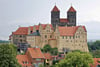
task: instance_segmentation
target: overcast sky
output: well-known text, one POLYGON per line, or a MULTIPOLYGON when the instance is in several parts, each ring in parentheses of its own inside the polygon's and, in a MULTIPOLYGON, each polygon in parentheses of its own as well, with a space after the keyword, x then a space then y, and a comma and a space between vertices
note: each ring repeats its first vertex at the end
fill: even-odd
POLYGON ((100 39, 100 0, 0 0, 0 41, 1 39, 4 40, 8 40, 9 35, 14 31, 20 26, 32 26, 39 23, 39 22, 42 23, 52 23, 50 22, 51 18, 50 17, 52 8, 55 6, 55 3, 60 10, 61 16, 59 17, 64 18, 66 18, 67 14, 66 13, 69 8, 70 8, 70 7, 72 3, 73 7, 77 10, 77 25, 85 25, 87 29, 88 37, 88 39, 100 39))

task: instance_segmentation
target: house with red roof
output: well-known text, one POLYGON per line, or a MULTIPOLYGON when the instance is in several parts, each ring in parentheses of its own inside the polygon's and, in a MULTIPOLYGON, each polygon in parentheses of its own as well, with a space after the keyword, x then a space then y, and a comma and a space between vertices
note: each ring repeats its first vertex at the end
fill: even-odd
POLYGON ((52 65, 52 60, 53 62, 52 55, 49 53, 44 53, 45 61, 46 64, 48 65, 52 65))
POLYGON ((94 59, 94 63, 89 65, 91 66, 89 67, 100 67, 100 58, 92 58, 94 59))
POLYGON ((18 63, 22 65, 22 67, 39 67, 40 64, 44 65, 45 56, 44 55, 41 51, 40 48, 28 48, 25 54, 26 55, 17 55, 16 58, 18 59, 18 63))

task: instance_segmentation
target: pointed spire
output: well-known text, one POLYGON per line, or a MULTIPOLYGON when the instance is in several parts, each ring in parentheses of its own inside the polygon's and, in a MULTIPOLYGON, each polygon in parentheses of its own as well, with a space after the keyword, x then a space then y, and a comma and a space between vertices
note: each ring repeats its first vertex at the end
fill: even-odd
POLYGON ((69 12, 76 12, 76 11, 73 7, 71 3, 71 6, 68 11, 69 12))
POLYGON ((51 12, 55 11, 53 12, 59 12, 60 11, 57 7, 56 5, 55 5, 51 12))

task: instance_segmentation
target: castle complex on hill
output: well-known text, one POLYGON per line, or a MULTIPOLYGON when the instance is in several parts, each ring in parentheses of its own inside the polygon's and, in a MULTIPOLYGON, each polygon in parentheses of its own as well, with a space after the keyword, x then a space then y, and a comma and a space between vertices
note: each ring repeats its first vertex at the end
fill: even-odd
POLYGON ((48 44, 52 47, 52 48, 57 47, 59 52, 63 52, 65 50, 63 49, 74 50, 80 50, 86 52, 88 52, 87 39, 87 32, 85 26, 76 26, 76 10, 71 6, 67 12, 67 18, 60 18, 60 11, 57 7, 56 5, 55 5, 51 12, 51 24, 40 24, 32 26, 26 27, 20 27, 14 32, 12 32, 12 36, 11 34, 10 39, 11 43, 16 44, 16 45, 26 43, 30 45, 32 47, 39 46, 37 47, 44 48, 42 47, 48 44))

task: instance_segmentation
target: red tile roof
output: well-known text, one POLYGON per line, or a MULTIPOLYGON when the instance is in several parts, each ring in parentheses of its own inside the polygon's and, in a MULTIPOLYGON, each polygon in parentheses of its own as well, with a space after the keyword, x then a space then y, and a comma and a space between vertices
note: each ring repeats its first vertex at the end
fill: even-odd
POLYGON ((40 49, 41 48, 28 48, 28 50, 32 58, 45 58, 43 54, 40 49))
POLYGON ((39 25, 35 25, 37 31, 38 29, 39 31, 39 25))
MULTIPOLYGON (((30 30, 33 31, 33 26, 28 26, 30 27, 20 27, 14 32, 11 34, 18 35, 28 35, 28 28, 32 29, 30 30)), ((44 30, 46 28, 47 24, 41 24, 44 30)), ((35 25, 37 31, 38 29, 39 31, 39 26, 41 25, 35 25)), ((53 28, 51 24, 49 24, 51 28, 52 30, 53 28)))
MULTIPOLYGON (((59 31, 61 36, 73 36, 74 35, 76 31, 80 26, 75 26, 71 27, 58 27, 59 31)), ((82 27, 85 31, 86 32, 85 26, 82 26, 82 27)))
POLYGON ((18 55, 17 54, 16 59, 18 59, 18 63, 22 65, 23 66, 31 66, 32 65, 30 61, 31 60, 29 60, 27 55, 18 55), (28 64, 26 63, 24 64, 23 62, 28 62, 28 64))
POLYGON ((29 26, 29 27, 31 30, 32 32, 33 30, 33 26, 29 26))
POLYGON ((51 61, 52 57, 50 53, 44 53, 45 60, 46 59, 50 59, 51 61))
POLYGON ((97 67, 97 65, 100 65, 100 63, 99 62, 100 62, 100 58, 94 58, 94 64, 90 64, 91 67, 97 67), (98 61, 99 61, 99 62, 98 61))
POLYGON ((53 12, 58 12, 61 11, 57 8, 56 4, 52 10, 52 12, 55 11, 53 12))
POLYGON ((46 28, 47 24, 41 24, 41 25, 43 28, 44 30, 46 28))
POLYGON ((27 35, 28 33, 28 27, 20 27, 14 32, 13 33, 13 34, 18 35, 27 35))
POLYGON ((68 11, 69 12, 76 12, 76 10, 71 6, 68 11))
POLYGON ((67 23, 68 21, 69 20, 65 18, 61 18, 60 21, 61 22, 67 23))
POLYGON ((86 28, 84 27, 86 26, 82 26, 85 31, 86 32, 87 32, 86 28))
MULTIPOLYGON (((41 25, 43 28, 44 30, 48 24, 41 24, 39 25, 35 25, 37 31, 38 29, 39 31, 39 26, 41 25)), ((52 30, 53 30, 53 28, 51 24, 49 24, 52 30)))

